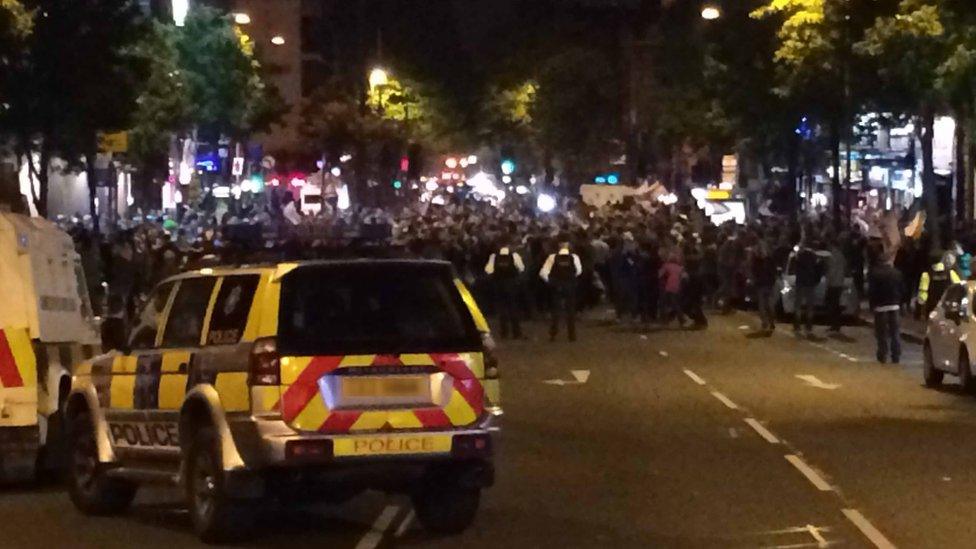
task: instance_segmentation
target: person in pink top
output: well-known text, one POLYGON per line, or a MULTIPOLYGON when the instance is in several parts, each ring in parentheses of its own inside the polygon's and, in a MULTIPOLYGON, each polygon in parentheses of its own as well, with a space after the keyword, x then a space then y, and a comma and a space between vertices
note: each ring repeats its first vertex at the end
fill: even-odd
POLYGON ((669 324, 672 316, 676 316, 680 325, 684 325, 684 316, 681 306, 681 289, 685 274, 684 268, 677 253, 671 252, 663 266, 659 270, 658 275, 661 291, 661 319, 665 325, 669 324))

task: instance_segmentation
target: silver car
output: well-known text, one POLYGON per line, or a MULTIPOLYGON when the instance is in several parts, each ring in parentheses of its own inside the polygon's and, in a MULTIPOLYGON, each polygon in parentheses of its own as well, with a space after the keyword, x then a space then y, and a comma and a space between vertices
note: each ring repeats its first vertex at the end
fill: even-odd
POLYGON ((925 384, 930 387, 936 387, 941 384, 946 373, 958 376, 964 391, 970 392, 976 389, 976 383, 973 378, 970 347, 974 340, 973 336, 976 331, 976 318, 973 313, 973 295, 976 282, 964 282, 949 286, 935 309, 929 314, 923 351, 924 361, 923 373, 925 384))
MULTIPOLYGON (((778 314, 792 317, 796 310, 796 262, 797 248, 793 249, 788 258, 785 270, 781 272, 775 286, 779 296, 777 307, 778 314)), ((853 278, 849 276, 845 278, 840 302, 844 316, 849 318, 857 315, 859 307, 858 293, 854 286, 853 278)), ((814 312, 824 312, 826 308, 826 302, 827 284, 826 277, 822 277, 815 290, 814 301, 814 312)), ((821 272, 825 272, 830 255, 828 251, 817 251, 818 262, 821 266, 821 272)))

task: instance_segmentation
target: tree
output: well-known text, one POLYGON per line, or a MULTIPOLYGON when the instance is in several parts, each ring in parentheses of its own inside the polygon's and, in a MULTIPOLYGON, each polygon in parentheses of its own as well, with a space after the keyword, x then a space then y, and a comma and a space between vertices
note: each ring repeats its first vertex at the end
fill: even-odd
POLYGON ((938 2, 925 0, 901 0, 896 12, 886 17, 879 17, 855 48, 860 54, 878 59, 881 69, 879 75, 886 86, 899 92, 895 96, 904 98, 909 103, 896 106, 912 111, 917 117, 917 127, 922 147, 923 171, 922 178, 930 241, 935 246, 941 245, 933 156, 933 137, 936 114, 944 105, 946 97, 944 91, 937 85, 939 71, 949 54, 949 42, 938 2))
POLYGON ((140 173, 141 188, 148 191, 152 181, 163 179, 168 175, 167 155, 172 139, 198 135, 207 141, 216 142, 224 136, 242 142, 253 132, 266 130, 286 112, 278 90, 267 84, 265 74, 267 68, 258 61, 253 42, 236 27, 228 16, 206 7, 192 10, 184 27, 157 23, 147 32, 135 51, 150 65, 149 74, 141 87, 130 136, 130 157, 140 173))
POLYGON ((171 30, 175 33, 174 46, 178 62, 185 79, 191 103, 190 119, 204 135, 216 138, 222 135, 240 139, 252 132, 266 129, 278 119, 284 111, 282 101, 276 89, 267 85, 264 78, 264 69, 256 57, 253 41, 237 27, 227 15, 207 6, 192 9, 183 27, 171 30))
POLYGON ((165 179, 169 173, 168 157, 171 141, 175 135, 188 130, 193 126, 192 114, 193 104, 187 79, 187 72, 182 68, 175 46, 178 28, 158 22, 153 24, 137 48, 138 54, 149 63, 150 70, 142 88, 132 120, 132 128, 129 134, 129 159, 136 170, 138 186, 145 194, 151 189, 153 181, 165 179))
POLYGON ((620 119, 616 92, 610 84, 615 80, 609 62, 598 50, 574 47, 545 60, 540 67, 534 99, 529 112, 547 168, 550 157, 572 186, 579 186, 588 175, 607 166, 613 153, 621 149, 614 139, 619 135, 620 119))
POLYGON ((96 136, 99 131, 123 129, 128 126, 129 118, 135 107, 137 84, 142 78, 144 66, 133 50, 144 29, 140 7, 130 0, 81 0, 70 2, 58 0, 25 0, 20 3, 30 12, 43 15, 34 19, 33 31, 26 40, 24 51, 9 68, 5 101, 9 106, 0 116, 2 127, 11 134, 19 157, 29 159, 30 170, 39 183, 37 196, 32 197, 42 216, 47 213, 48 173, 51 158, 57 153, 71 164, 83 154, 87 161, 91 206, 94 214, 96 136), (35 164, 32 159, 35 152, 39 153, 39 163, 35 164))

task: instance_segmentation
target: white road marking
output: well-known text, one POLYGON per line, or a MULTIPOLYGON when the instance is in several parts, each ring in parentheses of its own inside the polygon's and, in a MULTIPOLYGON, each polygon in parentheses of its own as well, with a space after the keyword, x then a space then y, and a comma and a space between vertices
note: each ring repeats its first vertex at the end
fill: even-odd
POLYGON ((669 353, 666 351, 665 351, 661 350, 663 351, 659 351, 659 355, 666 358, 669 357, 669 353))
POLYGON ((785 456, 785 459, 791 463, 796 468, 820 491, 830 491, 834 489, 815 471, 798 456, 791 454, 785 456))
POLYGON ((816 388, 830 390, 834 390, 840 387, 840 384, 825 383, 815 376, 813 375, 803 374, 801 375, 795 375, 795 377, 805 382, 809 386, 816 388))
POLYGON ((590 376, 590 370, 572 370, 571 374, 575 379, 571 381, 560 379, 553 379, 543 380, 543 383, 547 384, 560 386, 573 385, 582 385, 586 383, 590 376))
POLYGON ((582 384, 586 383, 590 375, 590 370, 572 370, 571 373, 578 383, 582 384))
POLYGON ((879 549, 895 549, 895 545, 890 541, 859 512, 855 509, 842 509, 844 515, 879 549))
POLYGON ((820 532, 820 529, 813 525, 808 524, 806 527, 807 530, 816 541, 820 547, 826 547, 828 543, 826 539, 822 535, 820 532))
POLYGON ((775 435, 763 426, 760 422, 753 418, 745 418, 745 422, 757 432, 763 439, 772 444, 778 444, 780 441, 775 435))
POLYGON ((691 379, 696 383, 700 385, 706 385, 706 381, 692 371, 688 369, 684 369, 683 372, 691 379))
POLYGON ((412 508, 395 532, 394 535, 395 538, 401 538, 409 529, 412 526, 416 516, 415 512, 412 508))
POLYGON ((729 428, 729 434, 732 439, 737 439, 738 437, 738 431, 734 428, 729 428))
POLYGON ((750 326, 746 325, 740 325, 738 328, 738 329, 743 331, 750 330, 750 326))
POLYGON ((397 505, 389 505, 380 514, 373 524, 371 530, 364 535, 356 545, 356 549, 375 549, 382 542, 384 534, 388 530, 400 509, 397 505))
POLYGON ((712 395, 726 406, 731 409, 736 409, 740 408, 736 404, 723 394, 717 391, 711 391, 712 395))

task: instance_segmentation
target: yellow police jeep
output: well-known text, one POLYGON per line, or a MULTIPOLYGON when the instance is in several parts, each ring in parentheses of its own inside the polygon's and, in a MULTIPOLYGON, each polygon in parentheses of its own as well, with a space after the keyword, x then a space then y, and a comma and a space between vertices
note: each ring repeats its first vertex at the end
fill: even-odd
POLYGON ((471 295, 446 262, 391 260, 351 260, 290 263, 256 267, 201 269, 161 282, 127 338, 108 332, 104 344, 113 351, 81 364, 76 370, 65 411, 70 433, 70 497, 80 511, 94 515, 121 512, 130 504, 139 485, 150 481, 183 485, 194 528, 204 541, 219 541, 243 535, 244 515, 262 498, 300 496, 340 501, 368 488, 410 494, 422 526, 436 533, 459 533, 474 520, 482 489, 493 484, 492 437, 499 414, 498 373, 487 325, 471 295))

